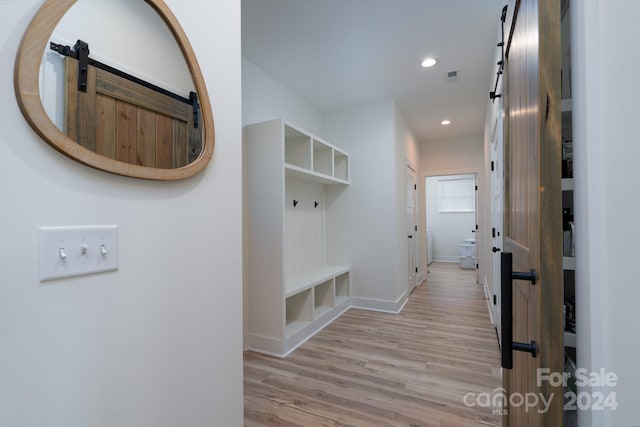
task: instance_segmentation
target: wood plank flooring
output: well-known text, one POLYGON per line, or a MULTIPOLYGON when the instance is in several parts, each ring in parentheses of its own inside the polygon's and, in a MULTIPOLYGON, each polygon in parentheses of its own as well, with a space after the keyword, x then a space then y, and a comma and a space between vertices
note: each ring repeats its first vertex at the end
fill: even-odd
POLYGON ((502 421, 487 408, 469 407, 463 403, 464 394, 490 392, 501 386, 498 345, 494 329, 491 324, 482 286, 476 283, 474 270, 461 270, 458 264, 433 263, 426 282, 416 288, 402 312, 396 315, 355 309, 351 309, 295 351, 287 359, 279 359, 252 352, 244 352, 245 426, 453 426, 499 426, 502 421))

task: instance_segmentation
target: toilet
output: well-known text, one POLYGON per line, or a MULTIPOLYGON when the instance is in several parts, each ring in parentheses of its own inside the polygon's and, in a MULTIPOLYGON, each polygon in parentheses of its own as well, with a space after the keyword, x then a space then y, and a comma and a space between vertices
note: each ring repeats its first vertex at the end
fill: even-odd
POLYGON ((476 269, 476 245, 475 238, 466 238, 459 246, 459 253, 460 265, 462 269, 476 269))

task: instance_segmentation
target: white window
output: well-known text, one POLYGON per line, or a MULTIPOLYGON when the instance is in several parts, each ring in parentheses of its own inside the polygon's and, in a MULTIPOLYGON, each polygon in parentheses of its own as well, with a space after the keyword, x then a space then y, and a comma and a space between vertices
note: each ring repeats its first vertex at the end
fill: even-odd
POLYGON ((475 212, 475 180, 473 175, 467 176, 454 176, 443 178, 438 180, 438 206, 439 212, 444 213, 475 212))

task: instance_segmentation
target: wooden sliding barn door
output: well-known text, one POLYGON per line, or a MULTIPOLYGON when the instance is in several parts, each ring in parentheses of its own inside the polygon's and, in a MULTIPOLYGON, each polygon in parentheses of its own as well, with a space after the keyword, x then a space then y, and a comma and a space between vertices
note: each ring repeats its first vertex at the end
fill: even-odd
POLYGON ((506 52, 504 93, 505 107, 505 203, 504 252, 512 253, 512 271, 528 273, 535 269, 535 284, 528 280, 509 280, 512 294, 512 341, 528 345, 534 341, 537 349, 535 356, 525 351, 513 351, 513 369, 504 369, 503 384, 508 396, 504 426, 518 427, 535 426, 562 426, 563 395, 561 387, 552 387, 548 381, 538 381, 543 369, 562 374, 563 362, 562 307, 563 303, 562 282, 561 172, 560 83, 560 2, 556 0, 522 0, 516 2, 516 9, 506 52), (550 402, 546 410, 542 398, 550 402), (527 402, 539 402, 534 406, 528 406, 527 402))
POLYGON ((94 66, 88 65, 87 92, 77 91, 78 69, 78 61, 67 57, 65 66, 66 70, 65 89, 66 102, 65 115, 65 131, 69 137, 84 147, 106 157, 130 164, 167 169, 177 168, 185 166, 199 156, 202 148, 201 129, 194 126, 194 113, 193 106, 94 66))

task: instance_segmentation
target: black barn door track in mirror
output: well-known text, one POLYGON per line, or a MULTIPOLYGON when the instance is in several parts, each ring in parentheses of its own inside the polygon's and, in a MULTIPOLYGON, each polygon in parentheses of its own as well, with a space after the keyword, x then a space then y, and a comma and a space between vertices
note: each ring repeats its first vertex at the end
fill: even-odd
POLYGON ((145 179, 168 180, 187 178, 203 170, 210 162, 214 146, 214 129, 211 107, 204 81, 193 51, 179 23, 162 0, 145 0, 147 4, 158 14, 173 36, 183 56, 195 89, 189 93, 180 94, 92 57, 88 40, 78 40, 73 47, 50 40, 57 24, 77 0, 48 0, 36 14, 26 32, 21 44, 16 62, 14 81, 18 103, 27 121, 45 141, 62 153, 84 164, 112 173, 145 179), (42 57, 46 48, 64 56, 64 124, 55 125, 47 112, 40 97, 39 76, 42 57))
POLYGON ((144 166, 168 169, 183 167, 196 160, 202 149, 202 133, 199 128, 198 96, 192 90, 187 98, 91 58, 89 44, 79 39, 73 47, 51 42, 50 49, 74 61, 66 60, 65 97, 65 133, 80 145, 103 156, 123 162, 144 166), (122 134, 132 137, 121 138, 122 134))

